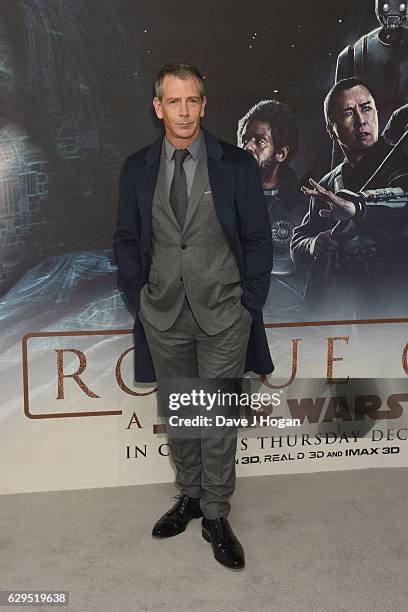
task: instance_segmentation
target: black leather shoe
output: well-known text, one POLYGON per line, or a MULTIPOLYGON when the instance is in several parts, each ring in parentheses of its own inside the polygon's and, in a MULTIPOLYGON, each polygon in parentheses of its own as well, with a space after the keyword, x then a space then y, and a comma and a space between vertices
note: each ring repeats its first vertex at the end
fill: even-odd
POLYGON ((193 518, 200 518, 202 514, 200 507, 200 500, 183 495, 178 495, 176 504, 157 521, 152 530, 152 535, 158 537, 169 537, 174 536, 185 531, 188 522, 193 518))
POLYGON ((222 518, 211 520, 203 518, 202 525, 202 535, 204 539, 212 544, 215 559, 220 563, 227 567, 236 569, 245 567, 245 558, 242 546, 234 534, 228 521, 226 518, 222 518))

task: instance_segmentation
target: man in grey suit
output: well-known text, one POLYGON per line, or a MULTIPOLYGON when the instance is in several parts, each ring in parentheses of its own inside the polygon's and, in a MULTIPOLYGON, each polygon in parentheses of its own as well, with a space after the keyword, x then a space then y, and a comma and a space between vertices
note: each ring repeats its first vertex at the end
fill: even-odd
MULTIPOLYGON (((166 65, 156 77, 153 105, 158 118, 163 121, 165 133, 157 142, 133 155, 125 161, 121 174, 118 225, 115 241, 120 285, 128 302, 135 312, 135 379, 141 382, 158 381, 159 401, 164 401, 162 392, 168 379, 233 380, 242 378, 245 369, 267 375, 273 368, 262 318, 262 307, 267 297, 272 263, 271 231, 258 168, 251 156, 238 148, 217 140, 200 127, 206 104, 203 80, 198 70, 189 64, 175 63, 166 65)), ((225 436, 169 436, 169 446, 181 491, 176 503, 153 527, 153 536, 168 537, 182 533, 191 519, 203 516, 201 535, 212 544, 215 558, 226 567, 239 568, 244 566, 244 552, 227 519, 230 508, 229 499, 235 488, 235 466, 236 436, 230 433, 225 436)))

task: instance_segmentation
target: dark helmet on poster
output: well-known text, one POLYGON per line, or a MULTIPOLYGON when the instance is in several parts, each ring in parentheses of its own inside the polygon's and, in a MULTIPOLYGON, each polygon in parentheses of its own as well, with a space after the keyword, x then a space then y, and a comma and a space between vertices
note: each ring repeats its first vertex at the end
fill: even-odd
POLYGON ((392 30, 399 28, 408 16, 407 7, 408 0, 404 2, 400 0, 376 0, 376 4, 375 8, 377 17, 378 19, 385 29, 392 30))

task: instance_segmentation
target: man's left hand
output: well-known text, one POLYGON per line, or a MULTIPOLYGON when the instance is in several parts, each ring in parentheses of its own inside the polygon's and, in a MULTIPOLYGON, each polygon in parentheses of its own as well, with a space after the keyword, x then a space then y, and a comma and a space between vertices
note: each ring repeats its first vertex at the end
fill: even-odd
POLYGON ((324 188, 311 178, 310 177, 309 181, 313 188, 313 189, 302 187, 302 190, 305 195, 322 199, 326 203, 330 206, 330 209, 323 209, 318 212, 321 217, 330 217, 337 221, 347 220, 352 218, 356 212, 356 206, 351 202, 335 195, 334 193, 324 188))

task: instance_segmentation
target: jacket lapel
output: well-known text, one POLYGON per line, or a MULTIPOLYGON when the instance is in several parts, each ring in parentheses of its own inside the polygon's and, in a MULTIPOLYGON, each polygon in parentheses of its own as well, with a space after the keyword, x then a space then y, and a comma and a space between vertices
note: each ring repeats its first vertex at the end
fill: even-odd
POLYGON ((158 197, 162 204, 164 210, 168 216, 170 221, 179 229, 179 225, 172 208, 170 204, 169 197, 167 192, 166 181, 166 166, 165 153, 162 145, 161 150, 162 152, 159 163, 159 168, 157 176, 156 185, 156 192, 158 197))
POLYGON ((205 163, 206 147, 202 145, 199 154, 197 161, 196 169, 190 194, 183 231, 186 230, 194 215, 206 189, 208 185, 209 178, 205 163))
MULTIPOLYGON (((204 130, 206 140, 208 175, 215 209, 222 227, 231 245, 233 244, 235 209, 235 181, 233 165, 222 160, 224 153, 220 142, 204 130)), ((145 157, 146 165, 137 171, 136 186, 136 193, 141 219, 142 228, 149 250, 151 246, 152 226, 152 207, 159 167, 163 135, 148 149, 145 157)), ((184 229, 191 220, 195 210, 207 185, 203 185, 203 180, 193 182, 190 198, 191 202, 188 209, 184 229)))

